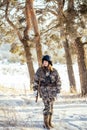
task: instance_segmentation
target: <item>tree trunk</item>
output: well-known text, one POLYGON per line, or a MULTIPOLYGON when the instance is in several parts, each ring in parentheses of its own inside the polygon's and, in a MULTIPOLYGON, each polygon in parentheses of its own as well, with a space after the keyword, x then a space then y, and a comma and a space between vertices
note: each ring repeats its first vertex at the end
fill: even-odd
POLYGON ((65 2, 64 0, 59 0, 57 4, 58 4, 58 19, 60 26, 63 26, 65 19, 65 17, 63 11, 64 6, 65 2))
POLYGON ((74 10, 74 0, 68 0, 68 10, 69 12, 73 10, 74 10))
POLYGON ((30 77, 30 88, 32 84, 33 83, 34 75, 34 69, 33 65, 32 58, 30 50, 30 46, 29 48, 27 40, 23 39, 22 41, 24 48, 26 56, 26 60, 28 68, 28 70, 30 77))
POLYGON ((63 45, 64 45, 65 53, 66 61, 68 74, 70 85, 70 92, 72 93, 76 92, 76 85, 74 75, 72 64, 72 61, 70 53, 69 48, 68 40, 66 38, 66 40, 63 45))
POLYGON ((36 49, 38 62, 39 66, 41 66, 42 61, 41 63, 42 59, 42 48, 40 42, 40 33, 38 27, 38 21, 37 21, 35 12, 33 6, 33 0, 28 0, 29 4, 28 2, 28 6, 30 11, 32 24, 34 29, 35 36, 35 40, 34 41, 36 44, 36 49))
POLYGON ((13 28, 17 34, 20 41, 21 42, 23 43, 24 48, 26 56, 27 63, 29 75, 30 77, 30 87, 33 81, 34 71, 32 60, 30 51, 30 47, 28 45, 28 34, 27 36, 28 32, 28 31, 30 27, 29 16, 28 17, 29 11, 28 13, 27 11, 27 18, 28 16, 27 21, 26 19, 27 23, 27 25, 24 32, 24 38, 22 38, 22 36, 20 32, 16 26, 17 25, 14 25, 12 21, 9 19, 8 14, 9 4, 9 0, 7 2, 5 14, 5 17, 7 21, 13 28))
POLYGON ((41 66, 42 62, 42 48, 40 42, 40 36, 37 36, 36 41, 36 49, 38 61, 38 65, 41 66))
POLYGON ((5 13, 5 17, 7 21, 13 28, 17 34, 20 41, 21 42, 23 43, 24 48, 26 56, 27 63, 29 75, 30 77, 30 88, 32 83, 33 83, 34 75, 34 71, 32 59, 30 51, 30 47, 28 43, 29 39, 28 33, 30 30, 30 26, 31 28, 30 23, 30 19, 31 19, 30 15, 30 11, 28 5, 29 5, 29 1, 33 2, 31 1, 33 0, 26 0, 25 10, 26 16, 26 27, 24 31, 24 35, 23 38, 19 30, 14 23, 10 20, 8 16, 8 11, 10 2, 11 1, 7 0, 7 3, 5 13))
POLYGON ((81 92, 82 96, 87 95, 87 71, 85 62, 85 58, 84 49, 83 45, 80 40, 80 37, 79 37, 75 40, 75 44, 77 53, 77 57, 79 70, 80 79, 81 87, 81 92))

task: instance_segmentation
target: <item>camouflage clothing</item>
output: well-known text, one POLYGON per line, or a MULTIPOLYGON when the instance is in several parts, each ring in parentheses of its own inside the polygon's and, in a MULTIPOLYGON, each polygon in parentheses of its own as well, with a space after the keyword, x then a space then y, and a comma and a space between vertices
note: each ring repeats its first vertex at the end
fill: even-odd
POLYGON ((34 78, 34 84, 33 89, 35 90, 33 91, 38 90, 38 86, 39 86, 40 92, 41 97, 43 101, 45 107, 43 111, 44 114, 51 113, 52 113, 53 109, 53 104, 54 98, 58 95, 56 94, 60 93, 61 83, 59 75, 57 71, 55 71, 57 70, 53 68, 53 70, 51 70, 46 67, 40 67, 37 71, 34 78))
POLYGON ((51 99, 50 101, 45 99, 45 101, 43 98, 43 102, 45 107, 43 111, 44 116, 45 115, 52 114, 53 112, 53 106, 54 100, 51 99))

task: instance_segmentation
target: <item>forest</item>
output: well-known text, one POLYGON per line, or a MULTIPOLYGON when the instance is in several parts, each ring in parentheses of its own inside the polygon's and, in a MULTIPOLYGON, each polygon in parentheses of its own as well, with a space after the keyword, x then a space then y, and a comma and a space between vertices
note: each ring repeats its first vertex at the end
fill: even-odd
POLYGON ((73 64, 76 63, 78 64, 80 81, 81 87, 81 92, 82 96, 86 95, 87 93, 87 79, 86 81, 87 75, 87 59, 86 54, 87 48, 86 43, 87 45, 87 35, 86 37, 87 27, 86 19, 87 13, 87 2, 84 0, 65 0, 58 1, 56 0, 51 0, 43 1, 41 6, 37 5, 38 1, 36 1, 36 5, 35 6, 34 1, 14 0, 6 1, 8 0, 2 0, 0 4, 0 16, 1 22, 0 20, 1 39, 0 44, 6 44, 6 43, 10 44, 10 52, 15 54, 19 56, 19 61, 26 62, 27 64, 29 74, 30 78, 30 85, 32 86, 33 77, 35 70, 34 71, 33 61, 38 62, 39 67, 41 64, 41 59, 44 54, 48 54, 52 56, 53 62, 56 63, 58 62, 62 64, 66 64, 67 66, 67 72, 70 84, 70 92, 76 91, 76 87, 75 78, 73 70, 73 64), (43 48, 50 48, 48 49, 41 49, 43 48), (60 52, 62 51, 63 53, 60 52))
MULTIPOLYGON (((40 98, 37 104, 34 104, 34 98, 32 89, 33 85, 34 75, 38 67, 42 66, 42 57, 47 54, 51 56, 54 68, 56 68, 59 72, 62 84, 62 88, 59 100, 59 109, 57 106, 57 102, 55 105, 57 109, 54 113, 54 119, 56 126, 56 130, 64 130, 87 130, 87 123, 86 125, 87 118, 87 111, 86 113, 87 105, 87 46, 87 0, 0 0, 0 94, 1 98, 0 103, 0 111, 1 115, 0 120, 0 125, 1 129, 7 128, 12 130, 16 128, 22 130, 37 130, 42 129, 41 122, 42 117, 39 115, 40 124, 39 125, 40 129, 36 124, 37 116, 35 119, 33 126, 31 126, 32 122, 32 116, 36 116, 34 112, 37 107, 42 106, 40 98), (75 103, 71 109, 73 112, 73 107, 80 108, 83 114, 76 111, 77 113, 70 113, 70 110, 67 117, 67 115, 68 107, 64 107, 63 114, 61 108, 63 109, 63 103, 75 103), (76 123, 69 127, 69 120, 77 120, 76 114, 79 118, 81 117, 80 121, 84 120, 83 127, 81 122, 76 127, 76 123), (34 107, 33 113, 28 112, 28 116, 24 110, 24 103, 27 110, 28 105, 30 110, 34 107), (20 117, 20 113, 18 113, 18 106, 21 109, 23 117, 21 116, 20 121, 18 118, 18 114, 20 117), (60 112, 58 120, 56 114, 57 110, 60 112), (11 103, 9 99, 13 100, 15 94, 15 101, 11 103), (62 126, 58 125, 57 124, 58 121, 61 122, 62 126), (8 103, 10 107, 7 108, 8 103), (67 119, 68 124, 65 123, 67 119), (22 121, 26 118, 25 122, 22 121), (2 103, 3 100, 6 103, 2 103), (64 118, 66 117, 69 119, 64 118)), ((36 113, 38 116, 38 111, 42 111, 39 107, 36 113)))

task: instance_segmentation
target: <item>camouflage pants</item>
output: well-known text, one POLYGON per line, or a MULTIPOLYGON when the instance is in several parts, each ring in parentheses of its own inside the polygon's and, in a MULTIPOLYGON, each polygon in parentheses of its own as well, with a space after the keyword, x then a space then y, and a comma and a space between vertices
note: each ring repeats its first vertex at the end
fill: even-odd
POLYGON ((44 107, 43 114, 46 115, 54 113, 53 112, 53 105, 54 99, 47 99, 49 100, 45 99, 45 101, 43 98, 44 107))

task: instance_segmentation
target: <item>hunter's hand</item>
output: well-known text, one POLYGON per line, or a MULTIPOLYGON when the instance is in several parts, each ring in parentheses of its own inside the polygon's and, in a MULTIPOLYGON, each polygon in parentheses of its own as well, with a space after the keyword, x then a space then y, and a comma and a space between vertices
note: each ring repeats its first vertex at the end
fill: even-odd
POLYGON ((59 92, 56 97, 57 100, 61 100, 62 98, 61 94, 59 92))

